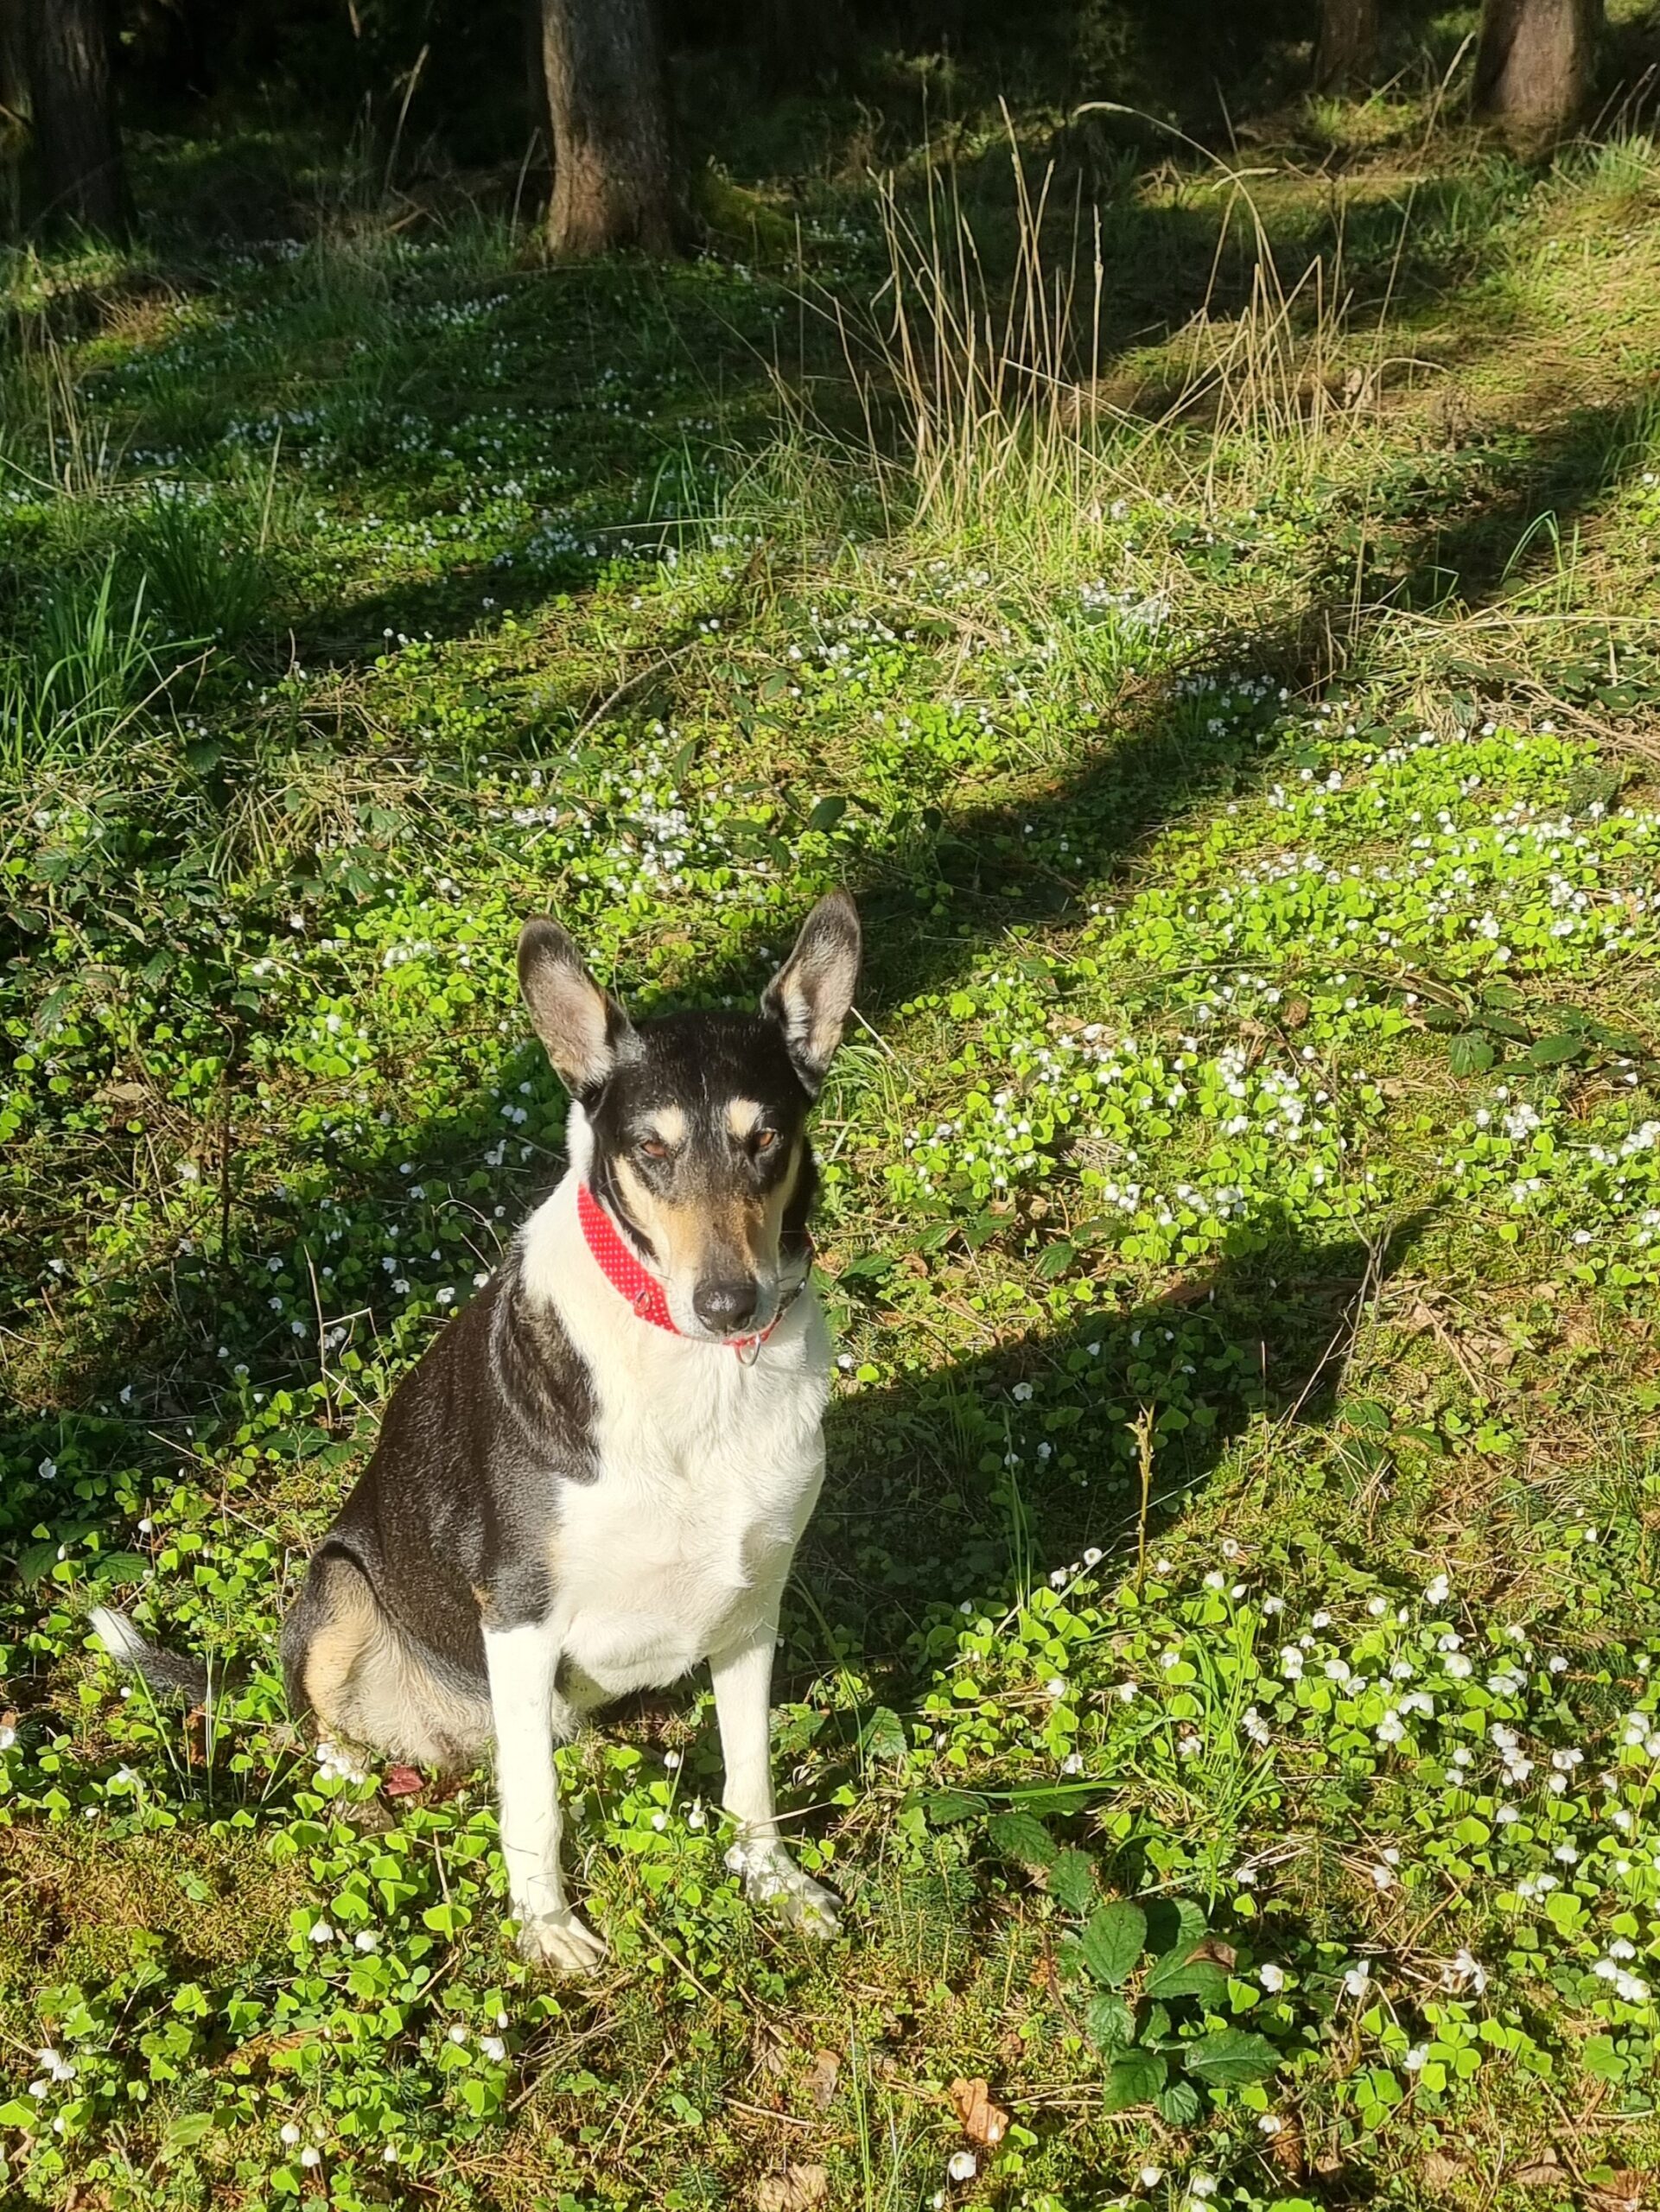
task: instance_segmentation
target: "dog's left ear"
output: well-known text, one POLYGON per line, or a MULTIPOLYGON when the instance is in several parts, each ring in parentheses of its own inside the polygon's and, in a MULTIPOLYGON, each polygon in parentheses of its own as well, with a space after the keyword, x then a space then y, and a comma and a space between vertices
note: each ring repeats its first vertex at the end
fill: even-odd
POLYGON ((767 986, 760 1002, 761 1013, 780 1023, 794 1068, 811 1095, 817 1093, 841 1039, 858 978, 862 935, 856 909, 846 892, 836 891, 823 898, 809 913, 789 958, 767 986))

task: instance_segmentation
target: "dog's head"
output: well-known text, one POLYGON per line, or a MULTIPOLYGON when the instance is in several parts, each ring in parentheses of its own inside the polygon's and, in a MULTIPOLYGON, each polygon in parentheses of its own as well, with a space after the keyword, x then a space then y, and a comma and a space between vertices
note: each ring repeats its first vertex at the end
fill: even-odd
POLYGON ((552 920, 530 920, 520 933, 518 957, 519 982, 538 1035, 573 1098, 570 1139, 573 1162, 642 1262, 663 1284, 671 1318, 681 1334, 717 1342, 765 1331, 807 1262, 805 1227, 817 1180, 805 1122, 838 1045, 853 997, 860 959, 860 927, 851 899, 835 892, 813 908, 789 957, 764 992, 758 1013, 689 1013, 634 1023, 590 978, 569 936, 552 920))

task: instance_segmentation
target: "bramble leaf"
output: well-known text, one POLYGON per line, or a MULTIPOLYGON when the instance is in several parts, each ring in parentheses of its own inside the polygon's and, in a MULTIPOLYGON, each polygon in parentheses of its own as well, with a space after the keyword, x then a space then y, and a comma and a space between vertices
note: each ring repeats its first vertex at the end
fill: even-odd
POLYGON ((1207 2084, 1248 2084, 1268 2079, 1281 2066, 1281 2055, 1264 2037, 1231 2027, 1213 2032, 1186 2046, 1182 2053, 1185 2071, 1207 2084))
POLYGON ((1058 1847, 1042 1824, 1029 1814, 1016 1809, 995 1815, 988 1822, 988 1833, 993 1844, 1003 1855, 1029 1867, 1047 1868, 1053 1865, 1058 1856, 1058 1847))
POLYGON ((1134 2012, 1123 1998, 1105 1991, 1097 1995, 1091 2002, 1084 2015, 1088 2031, 1098 2048, 1107 2052, 1118 2051, 1134 2042, 1135 2026, 1134 2012))
POLYGON ((1160 1957, 1149 1970, 1145 1985, 1147 1995, 1162 1999, 1191 1997, 1207 2001, 1218 2001, 1225 1991, 1226 1976, 1220 1966, 1210 1960, 1193 1958, 1186 1945, 1180 1945, 1160 1957))
POLYGON ((1108 2071, 1103 2094, 1103 2108, 1110 2113, 1123 2111, 1153 2101, 1163 2088, 1169 2071, 1166 2059, 1155 2053, 1133 2049, 1116 2059, 1108 2071))
POLYGON ((1050 1894, 1069 1910, 1081 1916, 1088 1913, 1097 1897, 1093 1865, 1087 1853, 1078 1850, 1064 1850, 1056 1858, 1047 1872, 1047 1887, 1050 1894))
POLYGON ((1095 1979, 1110 1990, 1121 1986, 1141 1956, 1146 1943, 1147 1921, 1142 1909, 1125 1898, 1104 1904, 1092 1915, 1078 1940, 1084 1960, 1095 1979))

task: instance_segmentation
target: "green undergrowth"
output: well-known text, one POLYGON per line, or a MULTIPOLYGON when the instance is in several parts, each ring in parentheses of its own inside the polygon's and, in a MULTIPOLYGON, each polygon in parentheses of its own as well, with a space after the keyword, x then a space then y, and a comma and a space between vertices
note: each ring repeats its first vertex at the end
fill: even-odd
MULTIPOLYGON (((1154 429, 1129 390, 995 448, 998 474, 920 475, 855 442, 800 296, 843 297, 868 400, 885 359, 861 314, 882 260, 870 202, 811 200, 801 277, 711 257, 677 270, 538 268, 508 226, 349 231, 143 264, 16 265, 0 493, 0 783, 5 795, 4 1447, 0 1959, 5 2189, 31 2205, 996 2206, 1622 2203, 1653 2163, 1660 1878, 1656 1283, 1660 1275, 1659 836, 1653 149, 1630 140, 1536 178, 1440 141, 1354 161, 1357 203, 1404 213, 1411 261, 1360 228, 1392 320, 1253 334, 1248 309, 1170 297, 1161 373, 1240 346, 1251 371, 1154 429), (699 1682, 626 1709, 563 1753, 574 1875, 613 1952, 593 1985, 538 1981, 507 1945, 489 1784, 321 1769, 283 1707, 276 1625, 397 1382, 558 1173, 565 1105, 514 1001, 517 921, 554 909, 636 1010, 754 998, 815 893, 838 882, 861 899, 870 951, 859 1015, 821 1105, 823 1290, 839 1337, 827 1488, 786 1610, 774 1719, 779 1777, 802 1860, 847 1897, 848 1935, 819 1955, 754 1918, 724 1864, 710 1695, 699 1682), (100 1600, 214 1663, 207 1710, 181 1717, 119 1681, 86 1625, 100 1600), (1307 402, 1297 347, 1376 367, 1307 402)), ((1122 241, 1218 219, 1215 177, 1120 179, 1122 241)), ((1262 198, 1284 251, 1327 238, 1330 207, 1287 165, 1262 198)))

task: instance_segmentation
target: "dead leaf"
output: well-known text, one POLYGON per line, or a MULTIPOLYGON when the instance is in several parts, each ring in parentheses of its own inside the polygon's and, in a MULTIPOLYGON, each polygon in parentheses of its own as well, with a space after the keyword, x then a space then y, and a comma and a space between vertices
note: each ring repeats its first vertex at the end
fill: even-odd
POLYGON ((1504 2178, 1521 2187, 1558 2186, 1568 2180, 1568 2173, 1552 2152, 1513 2169, 1504 2178))
POLYGON ((1281 1022, 1285 1028, 1294 1031, 1306 1026, 1311 1015, 1311 1002, 1305 997, 1297 995, 1286 1001, 1281 1011, 1281 1022))
POLYGON ((1611 2172, 1607 2180, 1598 2186, 1586 2189, 1586 2202, 1593 2212, 1640 2212, 1645 2202, 1646 2176, 1633 2170, 1621 2169, 1611 2172))
POLYGON ((1191 1960, 1213 1963, 1231 1973, 1237 1962, 1237 1952, 1234 1947, 1216 1936, 1208 1936, 1199 1943, 1190 1955, 1191 1960))
POLYGON ((776 2080, 783 2079, 791 2070, 792 2051, 785 2038, 764 2023, 759 2023, 754 2031, 753 2039, 758 2069, 776 2080))
POLYGON ((829 2183, 828 2171, 822 2164, 792 2165, 781 2175, 766 2177, 759 2183, 755 2196, 756 2212, 810 2212, 827 2197, 829 2183))
POLYGON ((991 2148, 1001 2141, 1009 2125, 1010 2114, 990 2101, 988 2081, 978 2076, 971 2081, 958 2077, 951 2083, 949 2094, 964 2134, 973 2144, 991 2148))
POLYGON ((820 2050, 816 2053, 806 2079, 806 2090, 812 2102, 820 2112, 825 2111, 832 2100, 839 2075, 841 2061, 837 2054, 829 2050, 820 2050))
POLYGON ((1426 2153, 1421 2163, 1421 2176, 1425 2184, 1431 2189, 1442 2189, 1449 2186, 1462 2176, 1464 2168, 1460 2161, 1440 2152, 1432 2151, 1426 2153))
POLYGON ((1302 2180, 1306 2171, 1305 2149, 1301 2127, 1294 2114, 1277 2115, 1281 2125, 1267 2137, 1267 2154, 1271 2164, 1291 2180, 1302 2180))

